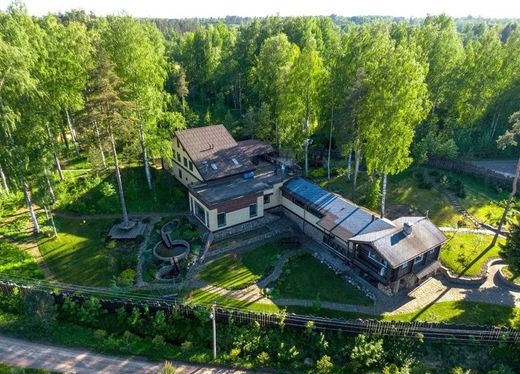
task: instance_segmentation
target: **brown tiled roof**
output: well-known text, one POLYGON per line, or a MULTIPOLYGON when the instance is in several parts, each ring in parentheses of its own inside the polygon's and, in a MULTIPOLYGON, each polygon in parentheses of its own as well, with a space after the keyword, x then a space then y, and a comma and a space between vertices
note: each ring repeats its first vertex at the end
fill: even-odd
POLYGON ((205 181, 213 180, 254 170, 255 167, 223 125, 214 125, 205 127, 193 128, 175 132, 175 135, 205 181))
POLYGON ((253 139, 238 141, 238 146, 247 156, 251 158, 257 156, 273 153, 274 149, 269 143, 258 140, 253 139))

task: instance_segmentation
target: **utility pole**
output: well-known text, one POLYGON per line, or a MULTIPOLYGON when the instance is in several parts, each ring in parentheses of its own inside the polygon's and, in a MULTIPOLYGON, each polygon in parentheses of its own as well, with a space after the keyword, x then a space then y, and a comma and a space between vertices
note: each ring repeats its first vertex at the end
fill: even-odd
POLYGON ((210 318, 212 320, 213 340, 213 358, 215 361, 217 357, 217 353, 216 334, 216 305, 212 303, 210 318))

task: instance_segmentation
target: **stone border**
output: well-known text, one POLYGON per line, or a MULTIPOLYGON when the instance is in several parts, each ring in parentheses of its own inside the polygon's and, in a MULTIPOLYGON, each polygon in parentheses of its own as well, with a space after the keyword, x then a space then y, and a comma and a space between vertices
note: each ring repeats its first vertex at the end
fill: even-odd
POLYGON ((492 257, 483 262, 479 275, 475 276, 460 276, 454 273, 448 268, 441 264, 439 270, 442 275, 450 282, 462 285, 469 286, 481 286, 488 279, 490 271, 490 267, 494 265, 496 261, 502 261, 501 257, 492 257))
POLYGON ((187 241, 183 240, 173 240, 171 243, 172 247, 178 245, 182 245, 186 247, 186 250, 182 253, 176 256, 162 257, 164 256, 159 255, 156 251, 159 245, 164 244, 163 241, 158 242, 154 247, 153 250, 153 255, 158 259, 162 261, 169 262, 171 258, 175 258, 178 262, 179 261, 187 257, 187 256, 190 251, 190 245, 187 241))
POLYGON ((505 267, 506 266, 502 267, 497 271, 498 277, 499 282, 504 286, 515 291, 520 291, 520 285, 515 283, 512 281, 511 281, 504 275, 503 270, 505 267))

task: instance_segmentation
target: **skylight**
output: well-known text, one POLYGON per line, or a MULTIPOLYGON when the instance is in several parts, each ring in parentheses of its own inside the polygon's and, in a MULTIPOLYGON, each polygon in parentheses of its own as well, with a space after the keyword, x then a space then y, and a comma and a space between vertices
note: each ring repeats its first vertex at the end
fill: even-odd
POLYGON ((212 163, 211 166, 213 170, 217 170, 218 168, 216 164, 212 163))
POLYGON ((239 165, 239 162, 234 158, 232 158, 232 162, 236 165, 239 165))

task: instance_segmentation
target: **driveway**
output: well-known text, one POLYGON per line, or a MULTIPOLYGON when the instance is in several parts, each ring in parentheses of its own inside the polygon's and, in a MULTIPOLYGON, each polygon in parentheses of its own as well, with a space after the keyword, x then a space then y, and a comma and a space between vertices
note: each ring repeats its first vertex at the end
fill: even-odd
MULTIPOLYGON (((135 358, 127 358, 110 356, 98 354, 82 348, 68 348, 39 343, 35 343, 8 337, 0 336, 0 362, 24 368, 37 368, 60 372, 71 372, 81 374, 99 373, 104 374, 157 373, 162 367, 161 363, 135 358)), ((192 365, 176 362, 172 362, 178 371, 187 374, 195 373, 200 374, 216 374, 245 373, 247 372, 232 369, 192 365)))
POLYGON ((491 170, 496 172, 510 177, 514 177, 517 163, 517 160, 486 160, 484 161, 471 161, 471 163, 479 167, 486 169, 491 170))

